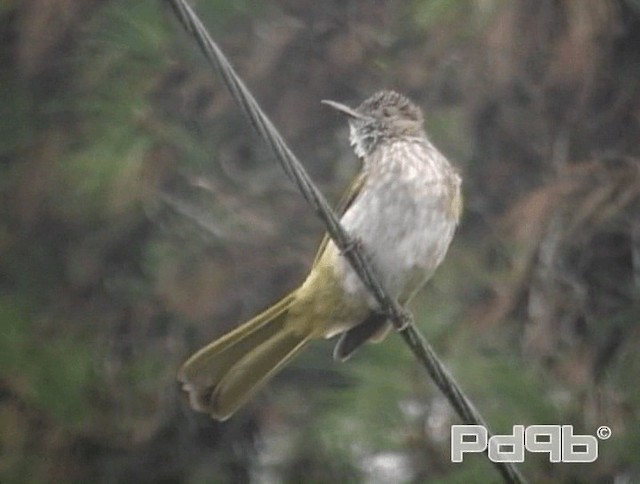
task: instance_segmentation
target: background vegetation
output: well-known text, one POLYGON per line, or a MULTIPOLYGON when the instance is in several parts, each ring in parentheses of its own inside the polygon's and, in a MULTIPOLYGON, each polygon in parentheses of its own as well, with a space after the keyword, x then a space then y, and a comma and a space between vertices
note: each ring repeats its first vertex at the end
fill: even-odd
MULTIPOLYGON (((330 343, 318 343, 237 416, 222 425, 190 411, 174 379, 178 365, 191 351, 260 310, 300 282, 323 231, 162 2, 111 0, 4 0, 0 9, 0 482, 495 482, 498 474, 480 457, 453 466, 449 460, 449 425, 459 422, 396 337, 365 349, 346 365, 332 364, 330 343)), ((318 103, 325 98, 355 104, 382 87, 404 91, 425 108, 430 136, 463 173, 467 210, 446 263, 414 306, 420 325, 496 431, 509 432, 513 424, 573 424, 576 432, 593 434, 600 424, 612 427, 613 438, 600 442, 600 457, 594 464, 550 465, 544 456, 529 454, 522 470, 534 482, 631 482, 640 480, 640 392, 637 379, 640 372, 640 3, 635 0, 415 0, 411 1, 215 0, 195 4, 214 35, 324 191, 336 200, 358 167, 348 146, 345 122, 318 103)))

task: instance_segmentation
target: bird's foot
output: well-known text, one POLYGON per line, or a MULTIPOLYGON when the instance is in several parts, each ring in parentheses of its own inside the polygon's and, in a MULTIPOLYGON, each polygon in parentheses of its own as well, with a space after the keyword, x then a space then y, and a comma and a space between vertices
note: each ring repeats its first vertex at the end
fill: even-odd
POLYGON ((357 251, 364 256, 364 244, 361 238, 357 236, 350 236, 348 241, 345 247, 341 251, 341 255, 345 256, 350 252, 357 251))
POLYGON ((406 330, 412 323, 413 319, 412 313, 404 308, 402 308, 401 311, 400 316, 394 323, 394 328, 399 332, 406 330))

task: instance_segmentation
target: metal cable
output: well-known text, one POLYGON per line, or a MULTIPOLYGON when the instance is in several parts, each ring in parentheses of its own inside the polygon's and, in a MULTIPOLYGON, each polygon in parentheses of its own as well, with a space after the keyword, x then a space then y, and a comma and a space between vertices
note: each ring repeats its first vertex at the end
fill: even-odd
MULTIPOLYGON (((413 316, 399 305, 381 285, 365 254, 366 247, 362 247, 352 239, 342 226, 330 205, 311 180, 305 169, 287 145, 275 127, 262 110, 251 93, 234 70, 191 7, 183 0, 167 0, 184 27, 195 39, 207 59, 219 72, 233 97, 240 106, 258 133, 270 146, 287 175, 296 185, 304 198, 312 207, 325 224, 329 235, 377 301, 382 312, 388 316, 416 357, 424 366, 435 384, 445 396, 464 423, 471 425, 481 425, 487 429, 488 437, 492 436, 484 419, 442 363, 430 345, 414 324, 413 316)), ((527 482, 515 466, 508 462, 492 462, 507 483, 522 483, 527 482)))

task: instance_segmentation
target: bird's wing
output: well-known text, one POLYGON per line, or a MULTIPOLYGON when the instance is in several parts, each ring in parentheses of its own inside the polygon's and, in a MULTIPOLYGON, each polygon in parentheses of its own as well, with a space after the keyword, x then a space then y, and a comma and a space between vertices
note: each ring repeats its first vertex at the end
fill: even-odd
MULTIPOLYGON (((352 182, 349 188, 345 193, 336 208, 336 213, 341 218, 344 214, 353 203, 361 192, 361 191, 366 179, 366 174, 365 170, 361 170, 360 172, 352 182)), ((329 235, 325 233, 316 253, 312 266, 315 267, 329 240, 329 235)))

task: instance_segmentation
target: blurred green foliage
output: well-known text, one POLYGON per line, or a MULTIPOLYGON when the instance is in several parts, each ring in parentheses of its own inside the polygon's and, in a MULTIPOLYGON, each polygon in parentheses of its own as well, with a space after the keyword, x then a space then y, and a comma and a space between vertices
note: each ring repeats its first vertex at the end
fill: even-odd
POLYGON ((83 342, 72 338, 58 335, 48 344, 43 344, 32 336, 40 331, 36 317, 18 307, 14 301, 6 299, 0 301, 0 326, 3 337, 0 341, 0 367, 3 374, 15 380, 11 385, 25 392, 20 396, 34 406, 36 411, 47 415, 58 423, 76 430, 80 429, 86 424, 89 417, 91 384, 93 380, 93 368, 91 352, 83 342))

